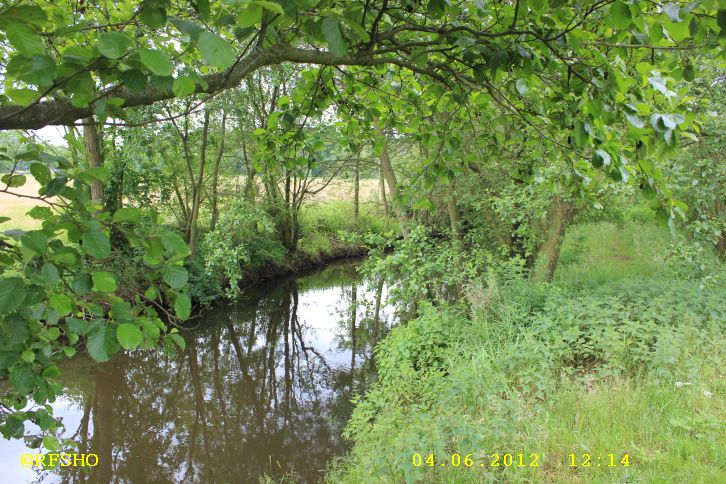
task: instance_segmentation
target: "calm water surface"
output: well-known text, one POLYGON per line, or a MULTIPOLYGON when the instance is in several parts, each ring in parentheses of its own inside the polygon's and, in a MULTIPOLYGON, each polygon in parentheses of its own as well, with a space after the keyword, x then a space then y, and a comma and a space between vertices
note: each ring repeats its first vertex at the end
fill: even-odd
POLYGON ((75 358, 62 367, 62 383, 67 393, 53 404, 55 414, 63 417, 65 436, 74 436, 88 451, 99 455, 99 463, 88 476, 72 468, 60 474, 21 468, 20 454, 37 452, 26 448, 22 441, 0 440, 0 483, 43 482, 113 482, 158 483, 178 482, 231 483, 256 482, 262 473, 277 477, 293 472, 299 482, 316 482, 329 459, 347 450, 341 433, 351 410, 350 397, 365 390, 375 377, 371 349, 394 322, 393 309, 386 305, 386 289, 382 284, 359 277, 353 264, 346 261, 306 275, 279 280, 246 291, 240 302, 211 309, 198 320, 199 328, 185 334, 187 349, 169 358, 158 352, 136 351, 118 355, 111 361, 100 365, 85 357, 75 358))

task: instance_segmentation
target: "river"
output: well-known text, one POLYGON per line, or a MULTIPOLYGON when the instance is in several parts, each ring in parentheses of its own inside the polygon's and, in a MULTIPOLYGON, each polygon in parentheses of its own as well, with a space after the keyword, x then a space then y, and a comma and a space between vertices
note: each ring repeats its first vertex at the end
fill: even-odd
POLYGON ((21 466, 20 455, 34 452, 21 441, 0 440, 0 482, 140 482, 147 483, 188 482, 257 482, 260 475, 292 477, 299 482, 317 482, 330 459, 348 449, 341 433, 351 411, 350 397, 365 390, 376 377, 371 348, 395 322, 394 309, 386 304, 386 286, 358 276, 353 262, 340 262, 311 273, 275 280, 246 290, 237 303, 218 305, 194 321, 198 328, 183 332, 187 348, 171 357, 156 351, 139 350, 117 354, 111 361, 101 364, 81 355, 61 365, 64 395, 53 403, 54 414, 63 418, 64 428, 60 435, 74 438, 81 446, 81 452, 98 454, 98 463, 87 477, 78 466, 51 471, 21 466))

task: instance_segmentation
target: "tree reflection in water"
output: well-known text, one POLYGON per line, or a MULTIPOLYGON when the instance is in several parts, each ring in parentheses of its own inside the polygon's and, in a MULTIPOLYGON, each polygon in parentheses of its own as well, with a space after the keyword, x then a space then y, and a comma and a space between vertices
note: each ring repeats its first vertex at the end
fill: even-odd
POLYGON ((300 481, 315 482, 331 457, 346 451, 340 434, 351 410, 349 401, 354 393, 364 391, 374 375, 372 348, 393 322, 393 311, 385 305, 385 286, 377 281, 362 281, 350 263, 334 265, 314 274, 275 282, 250 292, 237 304, 217 308, 205 314, 200 329, 186 333, 186 351, 169 358, 155 352, 137 351, 119 356, 106 364, 91 364, 88 359, 77 358, 64 368, 63 379, 74 408, 83 410, 78 428, 66 430, 80 442, 81 450, 98 454, 100 464, 87 476, 77 468, 39 476, 43 480, 62 480, 68 482, 255 482, 262 473, 278 476, 293 470, 300 481))

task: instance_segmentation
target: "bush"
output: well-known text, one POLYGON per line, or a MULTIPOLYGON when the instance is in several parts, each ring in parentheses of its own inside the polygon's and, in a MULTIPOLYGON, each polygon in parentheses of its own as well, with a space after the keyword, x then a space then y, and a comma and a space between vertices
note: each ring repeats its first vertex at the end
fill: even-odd
POLYGON ((266 212, 259 207, 250 205, 246 200, 237 200, 220 218, 215 230, 205 233, 199 245, 199 258, 204 267, 204 276, 218 280, 224 287, 224 293, 227 298, 234 299, 240 294, 239 283, 242 278, 243 266, 252 262, 252 257, 250 241, 255 240, 260 248, 260 239, 274 233, 274 225, 266 212))

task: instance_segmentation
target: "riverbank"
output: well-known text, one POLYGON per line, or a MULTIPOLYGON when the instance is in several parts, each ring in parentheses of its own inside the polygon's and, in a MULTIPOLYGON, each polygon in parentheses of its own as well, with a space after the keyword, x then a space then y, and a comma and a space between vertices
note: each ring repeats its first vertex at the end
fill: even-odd
POLYGON ((656 225, 627 223, 622 227, 606 223, 573 226, 562 248, 562 265, 553 284, 537 283, 514 276, 498 275, 470 283, 466 305, 424 306, 416 319, 395 328, 376 348, 377 382, 358 403, 344 434, 354 443, 351 452, 330 465, 326 482, 566 482, 650 482, 664 480, 675 482, 726 482, 726 463, 721 449, 726 448, 725 350, 726 308, 725 267, 712 256, 707 266, 680 250, 688 241, 671 239, 666 231, 656 225))
POLYGON ((333 239, 330 250, 312 253, 304 252, 298 252, 288 255, 283 262, 269 262, 258 267, 245 269, 240 285, 243 289, 251 286, 277 278, 298 274, 314 269, 323 267, 328 264, 345 259, 353 259, 365 257, 369 251, 365 246, 348 244, 333 239))

